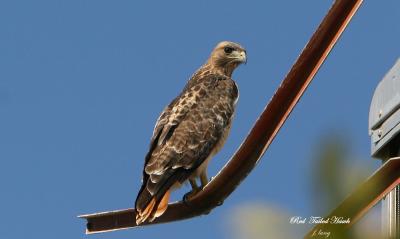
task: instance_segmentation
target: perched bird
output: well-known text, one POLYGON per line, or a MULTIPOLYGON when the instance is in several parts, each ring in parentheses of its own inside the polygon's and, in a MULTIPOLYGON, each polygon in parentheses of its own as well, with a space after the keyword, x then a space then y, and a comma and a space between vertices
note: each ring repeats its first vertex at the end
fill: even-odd
POLYGON ((207 172, 207 165, 211 157, 221 149, 229 133, 238 97, 238 89, 231 76, 235 68, 242 63, 247 63, 246 51, 243 47, 236 43, 225 41, 220 43, 215 47, 206 63, 195 72, 187 83, 180 95, 173 100, 163 111, 157 120, 150 143, 150 148, 145 158, 142 185, 135 202, 137 226, 146 221, 152 221, 163 214, 167 208, 171 190, 178 188, 188 179, 191 185, 193 193, 197 192, 208 183, 207 172), (201 182, 200 189, 196 182, 197 177, 201 182))

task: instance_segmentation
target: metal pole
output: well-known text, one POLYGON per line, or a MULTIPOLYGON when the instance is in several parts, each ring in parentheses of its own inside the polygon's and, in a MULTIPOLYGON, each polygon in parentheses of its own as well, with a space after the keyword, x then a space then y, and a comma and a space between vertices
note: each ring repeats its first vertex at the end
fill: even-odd
POLYGON ((382 233, 385 239, 386 238, 399 238, 399 227, 400 215, 399 211, 400 207, 399 202, 400 202, 399 198, 400 194, 400 187, 398 186, 388 194, 382 201, 382 233))
MULTIPOLYGON (((384 238, 400 238, 400 186, 396 186, 382 201, 382 234, 384 238)), ((400 136, 396 136, 396 138, 390 142, 388 153, 390 158, 400 155, 400 150, 398 148, 400 141, 400 136)), ((389 160, 382 160, 383 163, 385 163, 389 160)))

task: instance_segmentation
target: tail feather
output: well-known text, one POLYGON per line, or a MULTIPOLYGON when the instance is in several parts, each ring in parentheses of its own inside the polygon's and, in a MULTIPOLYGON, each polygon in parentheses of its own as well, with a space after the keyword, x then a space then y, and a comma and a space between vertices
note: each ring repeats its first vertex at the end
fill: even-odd
POLYGON ((144 210, 136 209, 136 224, 138 225, 148 220, 151 222, 158 217, 160 217, 166 210, 167 209, 170 195, 170 190, 168 190, 164 195, 161 200, 157 202, 155 197, 152 198, 150 202, 145 208, 144 210))
POLYGON ((136 224, 138 225, 142 223, 147 220, 152 213, 153 210, 155 206, 156 202, 155 198, 153 198, 143 211, 137 209, 136 214, 136 224))
POLYGON ((184 180, 187 175, 184 169, 178 170, 173 170, 166 172, 161 180, 156 183, 154 183, 150 180, 148 175, 145 175, 144 181, 135 202, 136 214, 136 221, 137 225, 141 224, 147 220, 151 222, 156 218, 162 215, 167 209, 171 190, 173 185, 184 180))
POLYGON ((170 195, 170 191, 172 190, 168 190, 164 195, 159 204, 158 205, 157 209, 154 214, 154 217, 153 217, 149 220, 152 221, 156 218, 161 216, 166 210, 168 206, 170 195))

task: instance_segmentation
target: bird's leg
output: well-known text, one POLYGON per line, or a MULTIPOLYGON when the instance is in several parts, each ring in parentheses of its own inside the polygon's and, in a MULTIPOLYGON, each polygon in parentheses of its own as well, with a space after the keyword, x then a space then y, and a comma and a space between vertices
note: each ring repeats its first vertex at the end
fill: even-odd
POLYGON ((190 205, 189 201, 191 197, 193 197, 197 192, 201 190, 197 184, 196 179, 192 178, 190 178, 189 181, 191 185, 192 189, 190 192, 186 193, 183 197, 183 202, 187 204, 188 205, 190 205))
POLYGON ((199 188, 195 179, 194 178, 190 178, 189 181, 191 185, 192 189, 192 191, 198 191, 199 189, 199 188))
POLYGON ((200 174, 201 188, 203 188, 208 184, 209 180, 208 181, 207 171, 205 170, 200 174))
POLYGON ((209 181, 206 170, 205 169, 202 173, 201 171, 200 178, 201 185, 200 188, 197 184, 196 179, 192 178, 189 178, 189 181, 191 185, 192 189, 190 192, 186 193, 183 197, 183 202, 188 205, 190 205, 189 199, 192 197, 207 185, 209 181))

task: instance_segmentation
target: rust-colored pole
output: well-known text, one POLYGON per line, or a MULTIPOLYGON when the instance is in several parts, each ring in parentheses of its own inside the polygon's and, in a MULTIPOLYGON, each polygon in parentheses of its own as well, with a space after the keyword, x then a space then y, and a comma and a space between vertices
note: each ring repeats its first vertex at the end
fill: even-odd
MULTIPOLYGON (((177 202, 170 204, 167 211, 159 218, 150 224, 170 222, 189 218, 208 213, 214 208, 222 203, 235 189, 246 176, 251 172, 270 144, 320 67, 349 22, 361 4, 363 0, 336 0, 314 34, 264 110, 246 138, 233 156, 218 174, 207 184, 205 188, 193 197, 188 204, 177 202)), ((134 208, 117 211, 91 214, 79 216, 88 220, 87 227, 87 233, 95 233, 136 227, 134 208)))

